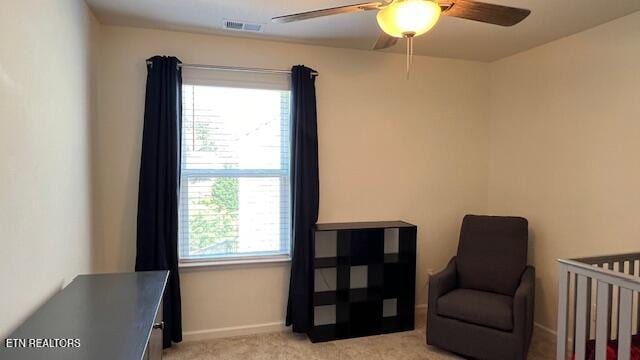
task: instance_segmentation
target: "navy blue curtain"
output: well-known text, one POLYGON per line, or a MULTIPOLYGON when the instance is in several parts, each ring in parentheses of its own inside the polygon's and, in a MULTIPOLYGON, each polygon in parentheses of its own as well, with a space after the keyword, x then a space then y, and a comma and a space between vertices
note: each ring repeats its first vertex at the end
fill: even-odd
POLYGON ((312 228, 318 219, 319 194, 318 146, 315 83, 314 71, 304 66, 298 65, 292 68, 292 103, 291 108, 292 130, 291 149, 292 153, 291 176, 292 222, 292 238, 293 250, 286 322, 287 327, 291 325, 294 332, 307 332, 313 324, 313 309, 312 305, 313 293, 313 266, 314 250, 312 246, 312 228))
POLYGON ((182 106, 182 74, 178 65, 180 61, 174 57, 156 56, 148 59, 145 108, 138 198, 136 271, 169 270, 170 272, 163 303, 163 318, 165 325, 163 336, 163 344, 165 348, 171 346, 172 342, 182 341, 181 304, 178 265, 178 199, 180 175, 181 128, 182 106))

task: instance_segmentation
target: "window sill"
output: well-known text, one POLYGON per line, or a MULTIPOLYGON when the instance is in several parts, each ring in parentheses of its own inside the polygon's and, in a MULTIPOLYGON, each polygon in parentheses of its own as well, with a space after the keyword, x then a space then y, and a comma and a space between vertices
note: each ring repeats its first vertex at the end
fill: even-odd
POLYGON ((285 256, 279 256, 255 258, 240 258, 224 260, 213 260, 191 261, 183 261, 178 264, 179 269, 183 270, 194 269, 209 268, 232 267, 238 267, 248 265, 266 265, 283 263, 287 263, 291 262, 291 257, 287 255, 285 256))

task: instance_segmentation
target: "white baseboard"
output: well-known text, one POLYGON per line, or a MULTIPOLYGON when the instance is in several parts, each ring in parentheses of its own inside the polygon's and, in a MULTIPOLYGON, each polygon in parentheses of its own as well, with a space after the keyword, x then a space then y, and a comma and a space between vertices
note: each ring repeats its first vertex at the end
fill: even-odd
POLYGON ((556 331, 541 324, 537 322, 534 322, 534 332, 536 335, 544 338, 548 341, 555 342, 557 337, 557 333, 556 331))
POLYGON ((288 329, 283 322, 274 322, 270 323, 257 324, 229 327, 183 332, 183 341, 195 341, 219 338, 233 337, 237 336, 284 331, 288 329))
MULTIPOLYGON (((239 326, 200 330, 183 332, 183 341, 187 342, 230 337, 249 335, 255 334, 277 332, 289 330, 285 325, 284 322, 277 322, 239 326)), ((426 314, 427 304, 416 305, 416 315, 426 314)))

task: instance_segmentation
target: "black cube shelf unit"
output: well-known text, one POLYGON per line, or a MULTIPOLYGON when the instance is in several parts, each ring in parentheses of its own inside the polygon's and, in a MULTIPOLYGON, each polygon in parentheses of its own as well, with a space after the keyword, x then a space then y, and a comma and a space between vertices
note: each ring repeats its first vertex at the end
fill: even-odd
POLYGON ((417 226, 401 221, 330 223, 315 225, 313 238, 314 260, 314 293, 313 304, 314 324, 308 335, 312 342, 318 342, 403 331, 414 330, 415 294, 416 238, 417 226))

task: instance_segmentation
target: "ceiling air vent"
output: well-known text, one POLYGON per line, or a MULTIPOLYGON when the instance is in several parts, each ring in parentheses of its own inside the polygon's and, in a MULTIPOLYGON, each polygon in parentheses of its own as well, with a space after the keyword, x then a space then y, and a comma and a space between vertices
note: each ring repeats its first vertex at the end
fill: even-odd
POLYGON ((245 22, 243 21, 224 19, 223 22, 224 28, 227 29, 237 31, 260 32, 262 31, 262 24, 245 22))

